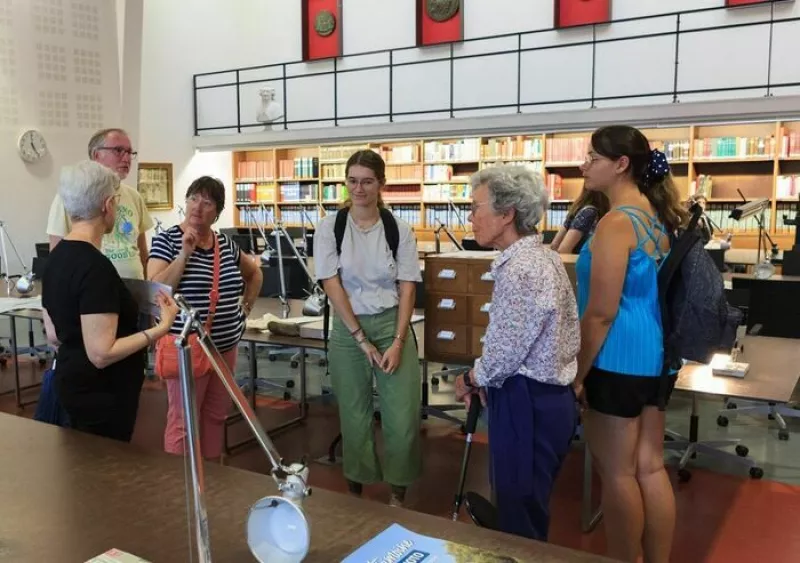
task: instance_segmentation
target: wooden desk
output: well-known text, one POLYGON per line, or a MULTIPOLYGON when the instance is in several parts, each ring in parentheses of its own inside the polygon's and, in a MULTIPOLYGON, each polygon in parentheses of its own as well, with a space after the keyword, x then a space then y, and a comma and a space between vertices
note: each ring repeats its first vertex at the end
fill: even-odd
MULTIPOLYGON (((111 548, 122 549, 154 563, 188 561, 186 506, 183 458, 157 452, 146 452, 133 446, 0 413, 0 447, 4 461, 0 466, 0 491, 5 517, 0 518, 0 559, 8 563, 83 562, 111 548)), ((387 506, 316 488, 304 505, 311 525, 311 549, 305 561, 324 563, 337 562, 394 522, 417 532, 501 553, 526 562, 556 563, 608 561, 597 556, 482 529, 466 524, 387 506)), ((245 523, 250 508, 256 500, 277 492, 271 477, 215 464, 205 464, 205 482, 213 561, 230 562, 255 561, 246 544, 245 523)))

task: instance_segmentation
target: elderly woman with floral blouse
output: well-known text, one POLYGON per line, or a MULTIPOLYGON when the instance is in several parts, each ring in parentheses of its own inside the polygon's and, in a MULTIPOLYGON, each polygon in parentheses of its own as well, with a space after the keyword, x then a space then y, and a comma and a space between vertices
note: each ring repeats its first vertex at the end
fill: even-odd
POLYGON ((489 438, 492 484, 500 528, 506 532, 543 541, 547 539, 549 523, 549 502, 553 486, 574 434, 577 417, 576 401, 571 384, 576 375, 580 330, 575 296, 559 254, 543 244, 536 228, 549 204, 542 176, 521 166, 497 166, 480 171, 472 177, 473 199, 470 221, 478 244, 501 251, 491 267, 494 287, 482 354, 471 371, 456 380, 456 396, 468 404, 478 395, 488 409, 489 438))

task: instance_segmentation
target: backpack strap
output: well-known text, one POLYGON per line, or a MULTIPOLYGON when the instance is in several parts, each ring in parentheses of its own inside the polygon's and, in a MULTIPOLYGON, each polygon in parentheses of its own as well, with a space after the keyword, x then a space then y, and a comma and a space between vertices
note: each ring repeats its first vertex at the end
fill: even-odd
POLYGON ((396 262, 399 245, 399 230, 397 222, 391 211, 385 208, 379 208, 380 216, 384 226, 384 230, 386 239, 393 256, 396 262))
POLYGON ((349 211, 349 207, 343 207, 337 211, 334 227, 334 233, 336 245, 337 256, 341 255, 342 244, 347 224, 347 218, 349 211))

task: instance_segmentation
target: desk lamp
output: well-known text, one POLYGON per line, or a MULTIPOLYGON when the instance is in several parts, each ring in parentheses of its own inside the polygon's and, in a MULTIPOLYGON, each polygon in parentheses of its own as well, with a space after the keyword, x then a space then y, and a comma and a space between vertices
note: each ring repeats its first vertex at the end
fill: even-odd
MULTIPOLYGON (((447 236, 460 252, 464 247, 458 242, 454 236, 441 220, 438 220, 439 226, 434 232, 435 240, 435 251, 438 255, 441 251, 441 241, 440 232, 444 231, 447 236)), ((458 224, 463 228, 465 232, 467 231, 466 226, 461 216, 461 213, 451 200, 447 200, 448 207, 447 211, 448 217, 448 224, 449 222, 451 210, 455 214, 458 224)))
POLYGON ((737 221, 744 220, 754 216, 758 225, 758 247, 755 274, 756 279, 766 279, 774 275, 775 269, 768 256, 764 236, 768 239, 772 246, 772 257, 777 256, 778 247, 765 231, 764 226, 765 212, 771 205, 770 200, 766 198, 748 202, 741 192, 737 190, 744 201, 744 204, 736 208, 730 213, 729 217, 737 221), (764 244, 764 262, 761 261, 761 256, 762 244, 764 244))
POLYGON ((15 286, 17 292, 21 295, 26 295, 32 292, 35 286, 33 272, 28 272, 27 268, 16 248, 13 241, 8 233, 4 222, 0 220, 0 266, 3 266, 5 271, 0 267, 0 277, 5 277, 7 286, 7 295, 11 295, 11 280, 15 278, 17 279, 15 286), (6 245, 6 239, 10 244, 13 251, 21 265, 24 273, 13 277, 10 273, 10 267, 6 245))
POLYGON ((205 488, 194 387, 195 383, 192 367, 191 349, 188 344, 189 334, 197 332, 198 342, 237 408, 249 425, 272 467, 271 474, 282 496, 267 496, 257 501, 251 508, 247 518, 246 533, 248 547, 259 563, 297 563, 303 560, 308 552, 310 541, 309 524, 302 510, 302 501, 312 493, 308 483, 309 470, 305 462, 285 464, 260 423, 200 319, 198 314, 179 293, 174 298, 186 321, 182 332, 174 343, 178 349, 179 371, 182 404, 184 408, 191 479, 191 489, 187 481, 187 496, 192 495, 194 539, 200 563, 212 562, 207 513, 205 503, 205 488))

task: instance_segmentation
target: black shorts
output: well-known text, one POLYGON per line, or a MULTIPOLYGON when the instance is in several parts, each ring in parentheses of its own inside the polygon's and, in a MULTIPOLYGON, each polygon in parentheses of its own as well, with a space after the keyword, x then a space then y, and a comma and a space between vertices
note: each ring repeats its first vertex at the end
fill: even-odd
POLYGON ((635 418, 641 415, 643 408, 647 406, 655 406, 661 410, 665 410, 674 388, 677 377, 676 375, 656 377, 636 376, 612 372, 592 367, 584 381, 585 396, 589 407, 593 410, 604 414, 626 418, 635 418))

